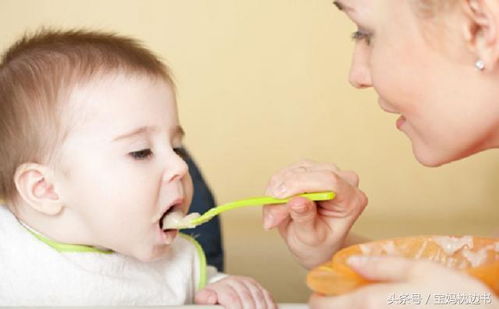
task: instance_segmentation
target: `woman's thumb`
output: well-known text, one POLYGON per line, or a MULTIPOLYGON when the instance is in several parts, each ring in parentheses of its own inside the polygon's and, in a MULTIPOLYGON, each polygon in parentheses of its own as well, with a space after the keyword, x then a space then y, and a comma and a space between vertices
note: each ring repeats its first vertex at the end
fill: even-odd
POLYGON ((292 219, 294 223, 300 225, 300 228, 303 232, 307 229, 314 229, 317 212, 316 206, 314 202, 306 198, 302 197, 295 197, 288 202, 288 208, 292 219))
POLYGON ((410 276, 418 271, 424 271, 426 263, 422 263, 421 261, 417 261, 400 257, 363 256, 352 256, 347 260, 347 264, 351 267, 358 273, 366 279, 374 281, 389 281, 393 282, 402 281, 406 281, 410 276))

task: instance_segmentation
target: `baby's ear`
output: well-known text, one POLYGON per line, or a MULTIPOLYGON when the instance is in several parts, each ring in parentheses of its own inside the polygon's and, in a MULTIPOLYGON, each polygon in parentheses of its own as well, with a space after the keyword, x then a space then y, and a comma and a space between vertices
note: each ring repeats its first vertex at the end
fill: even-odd
POLYGON ((51 170, 46 166, 34 163, 24 163, 17 168, 14 177, 14 181, 19 194, 21 198, 28 206, 41 213, 53 216, 59 214, 63 208, 63 203, 59 196, 55 190, 51 170))

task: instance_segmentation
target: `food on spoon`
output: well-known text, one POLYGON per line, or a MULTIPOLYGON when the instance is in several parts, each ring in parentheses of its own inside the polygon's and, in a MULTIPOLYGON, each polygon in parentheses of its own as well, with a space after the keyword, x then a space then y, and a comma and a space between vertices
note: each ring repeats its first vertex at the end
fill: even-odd
POLYGON ((162 220, 161 225, 163 230, 170 229, 182 229, 193 228, 197 226, 196 224, 192 224, 191 221, 200 217, 200 213, 192 213, 185 215, 180 211, 173 211, 165 216, 162 220))

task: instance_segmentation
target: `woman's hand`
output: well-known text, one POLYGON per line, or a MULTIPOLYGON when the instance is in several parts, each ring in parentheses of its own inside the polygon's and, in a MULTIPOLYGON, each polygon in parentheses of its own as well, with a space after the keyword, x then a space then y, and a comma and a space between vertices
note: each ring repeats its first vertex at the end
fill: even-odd
POLYGON ((268 205, 264 207, 264 229, 278 228, 280 233, 286 242, 290 250, 304 267, 311 268, 329 260, 336 251, 341 248, 350 229, 367 204, 367 197, 358 187, 359 179, 355 173, 348 171, 341 171, 333 164, 322 164, 311 161, 301 161, 281 170, 272 177, 267 187, 266 194, 278 198, 283 198, 307 192, 334 191, 337 196, 331 201, 314 202, 302 197, 295 197, 286 204, 282 205, 268 205))
POLYGON ((225 278, 208 285, 203 289, 196 293, 195 298, 195 303, 199 305, 213 305, 217 304, 221 305, 225 308, 229 308, 240 309, 244 308, 265 309, 278 309, 269 292, 253 279, 248 277, 234 276, 229 276, 225 278))
POLYGON ((399 308, 409 309, 414 308, 457 308, 461 309, 468 308, 499 308, 499 302, 492 291, 479 281, 463 273, 455 271, 429 261, 418 261, 394 257, 353 257, 349 259, 349 265, 364 277, 371 280, 382 281, 382 283, 373 284, 359 289, 351 293, 334 297, 324 297, 317 295, 313 295, 310 300, 310 308, 356 308, 360 309, 375 308, 388 308, 392 309, 399 308))

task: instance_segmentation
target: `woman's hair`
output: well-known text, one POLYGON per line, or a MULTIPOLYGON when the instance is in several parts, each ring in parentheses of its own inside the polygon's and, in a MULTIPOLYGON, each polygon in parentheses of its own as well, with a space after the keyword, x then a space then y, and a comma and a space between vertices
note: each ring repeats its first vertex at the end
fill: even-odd
POLYGON ((57 146, 61 144, 68 130, 62 116, 71 93, 77 86, 108 74, 118 73, 131 74, 141 74, 149 77, 163 79, 173 87, 173 82, 168 69, 152 52, 143 47, 135 40, 115 34, 80 30, 62 31, 43 30, 31 35, 26 35, 12 45, 4 54, 0 63, 0 198, 10 202, 17 195, 13 178, 18 165, 28 162, 46 163, 53 159, 57 146))

